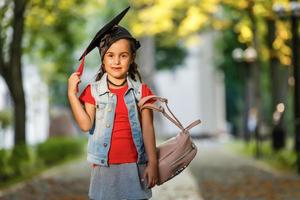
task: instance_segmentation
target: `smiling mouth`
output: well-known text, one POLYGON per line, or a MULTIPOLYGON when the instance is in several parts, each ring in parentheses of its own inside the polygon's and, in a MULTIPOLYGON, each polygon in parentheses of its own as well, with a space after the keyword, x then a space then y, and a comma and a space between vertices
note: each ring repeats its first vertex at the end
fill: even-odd
POLYGON ((112 67, 113 70, 117 70, 118 71, 122 69, 121 67, 112 67))

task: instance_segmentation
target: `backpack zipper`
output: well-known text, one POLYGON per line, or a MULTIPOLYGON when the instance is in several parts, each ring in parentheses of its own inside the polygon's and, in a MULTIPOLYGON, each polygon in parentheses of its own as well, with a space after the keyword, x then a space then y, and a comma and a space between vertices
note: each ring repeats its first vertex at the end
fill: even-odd
POLYGON ((192 143, 191 148, 187 151, 181 156, 174 161, 171 165, 172 166, 177 162, 183 158, 195 149, 196 147, 194 143, 192 143))

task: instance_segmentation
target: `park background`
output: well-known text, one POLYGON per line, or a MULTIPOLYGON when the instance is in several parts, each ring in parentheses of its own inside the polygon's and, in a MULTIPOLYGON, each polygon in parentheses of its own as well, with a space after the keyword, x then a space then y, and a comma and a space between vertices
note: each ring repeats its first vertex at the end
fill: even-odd
MULTIPOLYGON (((78 59, 95 34, 105 23, 130 4, 131 9, 120 24, 128 28, 141 43, 142 47, 138 52, 137 59, 143 80, 148 84, 155 94, 168 98, 170 106, 178 118, 186 125, 197 119, 201 119, 202 124, 192 129, 190 134, 199 142, 198 149, 224 146, 229 151, 247 158, 254 158, 251 162, 261 161, 271 168, 297 177, 300 172, 300 96, 299 27, 300 5, 298 1, 278 0, 184 0, 165 1, 161 0, 131 0, 125 1, 109 0, 59 0, 2 0, 0 4, 0 172, 0 185, 5 189, 19 182, 38 176, 50 167, 84 157, 86 148, 87 137, 74 122, 67 99, 67 81, 70 74, 76 70, 79 63, 78 59)), ((88 83, 93 81, 101 63, 98 51, 94 50, 87 57, 78 96, 88 83)), ((159 115, 155 115, 155 123, 158 142, 175 135, 179 130, 159 115)), ((200 172, 201 166, 192 166, 193 175, 197 180, 202 178, 213 179, 205 170, 200 172)), ((288 189, 299 187, 299 178, 291 182, 288 189)), ((241 198, 251 197, 249 192, 233 194, 241 198)), ((262 194, 262 198, 268 199, 267 194, 277 190, 273 188, 262 194)), ((218 158, 210 157, 207 162, 213 162, 218 158)), ((207 196, 201 193, 205 200, 214 197, 207 196)), ((199 188, 205 188, 200 179, 199 188)), ((231 189, 223 190, 231 194, 231 189)), ((217 198, 219 192, 213 192, 217 198)), ((264 176, 259 174, 250 176, 264 176)))

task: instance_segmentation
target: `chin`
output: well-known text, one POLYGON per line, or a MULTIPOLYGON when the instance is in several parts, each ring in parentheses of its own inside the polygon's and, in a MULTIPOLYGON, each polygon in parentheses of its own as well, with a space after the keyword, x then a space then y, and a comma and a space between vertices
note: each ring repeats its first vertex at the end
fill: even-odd
POLYGON ((120 79, 126 77, 127 73, 126 72, 124 73, 120 73, 112 72, 114 73, 110 73, 112 77, 117 78, 115 79, 120 79))

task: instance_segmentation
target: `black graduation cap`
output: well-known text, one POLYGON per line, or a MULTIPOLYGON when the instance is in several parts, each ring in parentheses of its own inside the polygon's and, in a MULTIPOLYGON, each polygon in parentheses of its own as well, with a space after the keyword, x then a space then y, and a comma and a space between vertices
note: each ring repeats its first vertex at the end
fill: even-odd
POLYGON ((104 35, 110 32, 113 27, 119 23, 128 11, 130 8, 130 6, 125 9, 119 14, 115 17, 102 28, 97 32, 95 36, 79 59, 80 60, 91 51, 96 47, 98 47, 100 43, 100 42, 104 35))
POLYGON ((118 24, 122 19, 131 7, 129 6, 116 16, 99 30, 94 37, 79 59, 80 60, 82 60, 80 65, 77 70, 77 72, 80 72, 80 76, 83 72, 85 56, 96 47, 100 48, 101 59, 112 43, 119 39, 124 38, 132 39, 135 45, 135 50, 139 48, 140 47, 140 43, 134 38, 132 36, 125 28, 118 25, 118 24))

